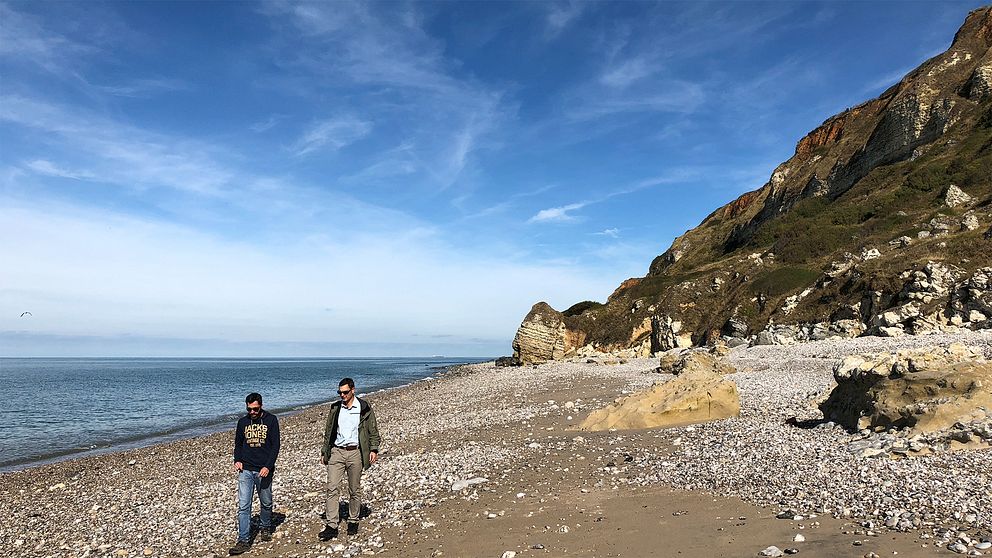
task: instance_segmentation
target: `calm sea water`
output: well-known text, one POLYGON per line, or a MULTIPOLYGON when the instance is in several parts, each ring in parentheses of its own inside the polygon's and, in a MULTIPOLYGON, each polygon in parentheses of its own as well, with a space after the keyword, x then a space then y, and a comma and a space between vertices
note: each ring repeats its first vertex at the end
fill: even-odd
POLYGON ((0 402, 0 422, 4 428, 0 441, 0 472, 39 463, 82 455, 129 448, 231 428, 244 411, 244 397, 253 390, 262 394, 265 408, 277 414, 335 399, 340 378, 354 377, 360 394, 405 384, 436 374, 444 366, 487 359, 437 358, 225 359, 126 358, 84 359, 0 358, 0 384, 4 396, 0 402))

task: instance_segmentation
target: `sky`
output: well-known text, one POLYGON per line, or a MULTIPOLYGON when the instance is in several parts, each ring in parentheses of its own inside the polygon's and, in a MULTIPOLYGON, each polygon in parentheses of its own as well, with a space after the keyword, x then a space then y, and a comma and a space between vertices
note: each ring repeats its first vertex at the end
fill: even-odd
POLYGON ((604 301, 625 278, 644 276, 651 260, 715 209, 766 182, 774 168, 793 154, 797 141, 831 115, 876 96, 922 62, 946 49, 968 12, 981 2, 271 2, 10 2, 0 3, 0 356, 496 356, 510 354, 513 335, 532 304, 544 300, 561 311, 583 300, 604 301))

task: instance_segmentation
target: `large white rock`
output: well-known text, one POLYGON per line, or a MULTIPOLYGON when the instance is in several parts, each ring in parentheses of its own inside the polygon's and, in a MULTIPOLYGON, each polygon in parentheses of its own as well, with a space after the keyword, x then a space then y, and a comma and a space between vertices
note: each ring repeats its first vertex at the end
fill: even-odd
POLYGON ((945 204, 950 207, 956 207, 968 204, 973 198, 955 185, 951 184, 948 188, 945 197, 945 204))

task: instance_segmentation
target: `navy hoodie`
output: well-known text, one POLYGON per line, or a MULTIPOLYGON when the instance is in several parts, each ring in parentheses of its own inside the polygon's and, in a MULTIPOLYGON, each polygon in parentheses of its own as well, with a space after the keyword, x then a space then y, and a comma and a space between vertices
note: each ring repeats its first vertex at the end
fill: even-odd
POLYGON ((280 445, 278 417, 264 410, 258 419, 252 419, 249 415, 245 415, 238 421, 235 434, 234 455, 234 462, 242 462, 244 470, 257 471, 266 466, 273 473, 280 445))

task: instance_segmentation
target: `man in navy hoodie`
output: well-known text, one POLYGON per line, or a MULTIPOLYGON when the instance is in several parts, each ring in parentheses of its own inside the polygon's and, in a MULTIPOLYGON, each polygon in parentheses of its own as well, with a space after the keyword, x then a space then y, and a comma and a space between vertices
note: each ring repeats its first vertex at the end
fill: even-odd
POLYGON ((276 416, 262 409, 262 396, 258 393, 251 393, 246 398, 246 407, 248 414, 238 421, 235 434, 234 453, 234 468, 239 474, 238 541, 229 551, 231 555, 242 554, 250 548, 250 522, 253 496, 253 492, 257 490, 261 509, 259 537, 265 542, 272 539, 272 479, 280 445, 278 420, 276 416))

